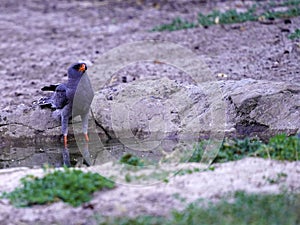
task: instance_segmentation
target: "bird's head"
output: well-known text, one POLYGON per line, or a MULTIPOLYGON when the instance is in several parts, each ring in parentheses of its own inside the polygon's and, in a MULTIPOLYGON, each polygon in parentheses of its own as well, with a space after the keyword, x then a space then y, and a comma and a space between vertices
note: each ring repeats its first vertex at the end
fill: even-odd
POLYGON ((81 78, 81 77, 85 72, 87 69, 87 65, 84 63, 77 63, 73 64, 69 67, 68 72, 68 76, 71 78, 81 78))

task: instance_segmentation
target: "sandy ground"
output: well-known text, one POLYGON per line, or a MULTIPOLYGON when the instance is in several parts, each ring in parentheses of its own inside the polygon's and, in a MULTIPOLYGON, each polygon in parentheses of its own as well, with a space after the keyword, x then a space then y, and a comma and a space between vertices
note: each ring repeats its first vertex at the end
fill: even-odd
MULTIPOLYGON (((176 16, 195 21, 198 12, 207 12, 213 9, 227 9, 231 7, 242 9, 250 2, 243 3, 239 1, 210 2, 185 0, 181 1, 84 1, 68 1, 2 0, 0 8, 0 57, 0 94, 0 109, 21 104, 29 105, 42 96, 41 86, 66 80, 66 68, 75 61, 87 60, 94 64, 100 55, 120 45, 136 41, 151 40, 169 41, 184 46, 203 58, 217 79, 240 79, 249 78, 300 83, 299 62, 300 55, 299 44, 287 38, 289 32, 294 31, 300 23, 300 18, 294 18, 290 21, 276 20, 269 24, 254 22, 223 26, 214 26, 207 29, 201 27, 193 29, 171 32, 149 32, 154 26, 172 21, 176 16), (228 78, 217 78, 218 73, 228 74, 228 78)), ((243 190, 251 192, 273 193, 285 188, 295 191, 299 190, 299 162, 283 163, 259 159, 246 159, 241 161, 216 166, 216 170, 182 176, 177 176, 166 184, 162 183, 141 188, 121 184, 114 190, 97 194, 91 203, 78 208, 72 208, 61 203, 45 206, 37 206, 25 209, 15 209, 4 200, 0 200, 0 223, 11 224, 55 224, 57 220, 61 224, 94 224, 88 218, 97 213, 107 215, 136 215, 141 214, 166 215, 172 207, 180 209, 190 202, 199 198, 219 199, 223 194, 238 190, 243 190), (276 179, 278 173, 284 173, 288 176, 280 180, 272 185, 267 178, 276 179), (184 203, 173 196, 177 193, 187 199, 184 203), (72 223, 68 218, 73 218, 72 223)), ((17 185, 17 180, 27 173, 41 174, 42 170, 34 171, 22 169, 13 175, 8 171, 0 171, 1 180, 0 191, 9 190, 17 185)), ((90 168, 105 173, 112 167, 105 165, 101 168, 90 168)))
MULTIPOLYGON (((61 202, 56 203, 46 206, 34 206, 29 208, 21 209, 14 208, 5 200, 0 200, 0 222, 7 224, 46 224, 96 224, 96 215, 115 216, 126 216, 149 215, 166 216, 174 209, 180 210, 184 208, 190 203, 200 199, 214 201, 218 201, 223 197, 236 191, 245 191, 249 193, 262 193, 266 194, 279 193, 282 191, 300 192, 300 162, 279 162, 268 160, 253 158, 248 158, 238 161, 214 165, 215 170, 209 170, 202 172, 197 172, 180 176, 173 176, 180 169, 184 170, 204 167, 197 163, 163 166, 154 170, 146 169, 141 171, 133 172, 117 164, 113 165, 109 163, 103 165, 85 169, 94 172, 99 172, 107 176, 117 176, 119 181, 116 188, 111 190, 96 193, 92 201, 76 208, 73 208, 61 202), (139 185, 138 182, 128 183, 124 181, 125 174, 129 173, 133 176, 141 174, 148 174, 152 172, 161 173, 169 171, 168 179, 167 183, 159 179, 154 179, 150 176, 139 185)), ((34 174, 40 176, 44 172, 40 169, 31 170, 26 168, 15 168, 0 171, 1 182, 0 187, 0 191, 10 191, 19 184, 18 180, 27 174, 34 174)))

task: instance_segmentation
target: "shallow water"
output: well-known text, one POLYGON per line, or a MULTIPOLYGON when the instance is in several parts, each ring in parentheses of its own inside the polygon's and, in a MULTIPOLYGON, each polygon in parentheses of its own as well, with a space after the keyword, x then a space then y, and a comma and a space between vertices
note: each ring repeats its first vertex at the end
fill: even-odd
POLYGON ((51 144, 43 143, 32 146, 33 145, 22 145, 14 144, 0 148, 0 169, 16 167, 23 167, 38 168, 47 165, 54 167, 69 166, 74 167, 98 165, 111 161, 118 161, 125 153, 130 153, 146 160, 151 160, 152 163, 158 163, 163 157, 172 152, 174 148, 178 148, 178 141, 174 140, 136 142, 136 140, 126 140, 121 142, 118 140, 111 140, 105 143, 93 142, 87 143, 83 141, 79 142, 73 141, 69 143, 66 149, 62 143, 51 144))

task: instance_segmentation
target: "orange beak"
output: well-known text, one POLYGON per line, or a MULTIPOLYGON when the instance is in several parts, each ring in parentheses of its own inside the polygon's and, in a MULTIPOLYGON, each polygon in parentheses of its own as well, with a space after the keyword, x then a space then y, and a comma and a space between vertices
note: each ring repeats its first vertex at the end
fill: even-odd
POLYGON ((87 69, 86 68, 85 64, 81 64, 80 68, 79 69, 80 72, 83 72, 87 69))

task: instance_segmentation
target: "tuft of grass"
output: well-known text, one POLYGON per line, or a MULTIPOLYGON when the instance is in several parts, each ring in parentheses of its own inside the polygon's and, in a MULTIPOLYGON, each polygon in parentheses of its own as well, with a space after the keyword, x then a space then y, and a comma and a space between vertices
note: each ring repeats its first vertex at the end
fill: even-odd
POLYGON ((200 162, 204 153, 205 147, 207 143, 205 142, 207 141, 202 141, 200 142, 196 145, 195 145, 193 150, 193 154, 189 160, 188 162, 200 162))
POLYGON ((154 171, 149 174, 144 174, 136 175, 128 173, 126 173, 124 178, 127 183, 136 182, 149 181, 154 180, 158 180, 162 181, 166 183, 168 183, 168 177, 170 174, 170 172, 166 171, 154 171))
POLYGON ((271 11, 269 10, 263 13, 261 16, 262 17, 269 19, 284 18, 288 18, 295 17, 300 15, 300 8, 296 7, 288 9, 285 11, 271 11))
POLYGON ((262 145, 260 149, 256 152, 258 156, 264 157, 265 158, 269 158, 277 160, 297 161, 299 160, 300 152, 300 138, 296 136, 291 136, 289 137, 285 134, 280 134, 270 138, 270 139, 268 144, 264 145, 262 145))
POLYGON ((228 197, 217 203, 208 203, 203 205, 201 200, 190 205, 182 211, 175 211, 168 217, 142 216, 134 218, 108 218, 102 217, 98 218, 98 224, 101 225, 120 224, 127 225, 156 225, 160 224, 171 225, 200 224, 206 225, 217 224, 229 225, 234 224, 244 225, 253 224, 265 224, 282 225, 299 224, 300 218, 300 194, 284 194, 270 195, 248 194, 244 192, 236 192, 233 197, 228 197))
POLYGON ((89 172, 85 173, 80 170, 65 168, 62 170, 57 170, 51 173, 46 174, 44 177, 40 178, 30 175, 27 176, 21 179, 22 186, 9 193, 3 193, 1 197, 9 199, 11 203, 17 207, 24 207, 39 204, 43 204, 52 203, 61 200, 75 207, 91 200, 93 192, 104 189, 110 189, 115 187, 115 183, 96 173, 89 172))
POLYGON ((239 139, 235 139, 231 141, 229 140, 225 141, 221 147, 220 151, 219 151, 217 156, 214 160, 214 162, 222 163, 223 162, 239 160, 247 156, 253 156, 257 155, 255 154, 258 149, 260 149, 263 144, 262 142, 256 139, 255 139, 246 138, 241 140, 239 139))
POLYGON ((182 169, 176 172, 174 175, 177 176, 177 175, 182 176, 187 174, 191 174, 196 172, 200 172, 203 171, 198 168, 194 168, 192 169, 182 169))
MULTIPOLYGON (((229 140, 225 140, 222 145, 215 159, 214 158, 214 162, 225 162, 237 160, 241 159, 247 156, 254 155, 257 150, 261 147, 263 143, 261 141, 254 139, 246 138, 242 140, 237 139, 229 140)), ((193 154, 189 161, 190 162, 200 162, 204 153, 206 145, 206 141, 202 141, 197 145, 195 146, 193 154)))
POLYGON ((300 29, 296 29, 295 31, 288 36, 289 39, 294 40, 296 39, 300 39, 300 29))
POLYGON ((201 13, 198 14, 198 23, 205 27, 210 26, 216 24, 227 24, 240 23, 248 21, 255 21, 259 18, 255 15, 255 7, 249 9, 245 12, 240 13, 233 9, 228 10, 223 13, 220 13, 222 12, 216 10, 211 13, 207 15, 204 15, 201 13))
POLYGON ((171 23, 168 24, 164 24, 159 26, 154 27, 151 31, 168 31, 172 31, 186 29, 193 28, 199 26, 196 23, 190 22, 184 20, 179 17, 178 17, 174 19, 173 19, 171 23))
MULTIPOLYGON (((300 154, 300 139, 296 136, 288 136, 285 134, 279 134, 269 139, 271 140, 266 144, 259 140, 255 139, 246 138, 242 140, 237 139, 231 140, 225 140, 222 145, 214 161, 219 163, 237 160, 239 160, 245 157, 254 156, 279 160, 298 161, 300 154)), ((205 151, 206 141, 201 141, 198 145, 194 147, 194 153, 188 162, 200 162, 205 151)))
POLYGON ((271 184, 276 184, 280 183, 280 182, 285 180, 285 179, 289 176, 285 173, 280 172, 282 173, 277 173, 276 177, 262 177, 265 179, 271 184))
POLYGON ((286 0, 282 2, 278 1, 272 1, 270 4, 270 6, 274 7, 277 6, 277 7, 280 6, 296 6, 300 5, 300 0, 286 0))
POLYGON ((128 153, 124 155, 123 155, 120 160, 121 163, 127 164, 132 166, 136 166, 143 167, 144 165, 144 161, 138 157, 133 155, 129 153, 128 153))

